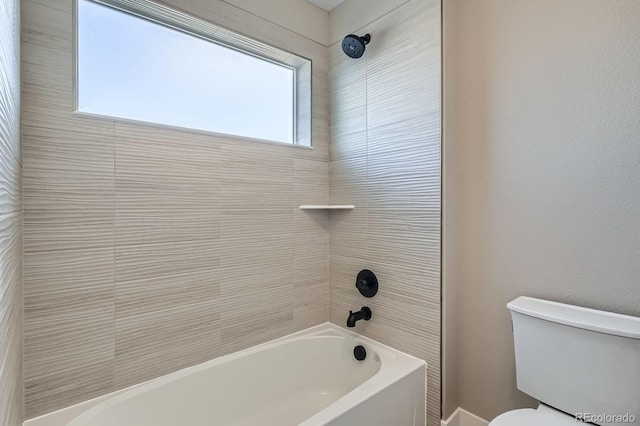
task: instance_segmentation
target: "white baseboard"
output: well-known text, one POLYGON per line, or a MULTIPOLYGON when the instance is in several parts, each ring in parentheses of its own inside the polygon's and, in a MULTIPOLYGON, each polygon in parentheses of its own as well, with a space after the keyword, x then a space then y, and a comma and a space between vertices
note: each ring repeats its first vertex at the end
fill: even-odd
POLYGON ((488 426, 489 422, 459 407, 455 411, 447 420, 441 420, 441 426, 488 426))

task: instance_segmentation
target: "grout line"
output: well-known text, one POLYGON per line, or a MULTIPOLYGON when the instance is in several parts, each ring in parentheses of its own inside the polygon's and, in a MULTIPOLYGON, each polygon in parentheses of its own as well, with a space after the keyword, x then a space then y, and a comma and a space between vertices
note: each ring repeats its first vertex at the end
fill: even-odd
POLYGON ((24 309, 25 304, 24 277, 24 261, 25 257, 24 244, 24 196, 23 163, 23 146, 24 132, 23 117, 25 104, 22 100, 23 88, 23 76, 24 70, 22 66, 23 54, 22 46, 23 40, 22 15, 19 1, 16 15, 17 25, 17 40, 19 56, 18 67, 19 65, 19 89, 18 93, 19 99, 19 137, 20 165, 19 169, 20 193, 20 238, 22 246, 20 252, 20 270, 21 274, 20 281, 20 299, 22 304, 20 308, 21 339, 21 345, 20 362, 21 370, 20 374, 21 382, 20 391, 21 395, 20 408, 21 420, 24 421, 27 409, 26 404, 26 383, 25 364, 25 339, 24 324, 25 320, 24 309))
POLYGON ((110 390, 113 391, 115 387, 116 363, 116 357, 117 315, 116 296, 117 292, 116 285, 117 274, 116 267, 116 241, 117 237, 116 222, 116 211, 117 207, 116 202, 117 197, 116 192, 117 192, 116 183, 117 182, 116 175, 117 167, 116 163, 117 155, 117 145, 116 141, 117 137, 117 123, 113 120, 113 137, 112 141, 113 145, 113 180, 112 184, 113 196, 112 200, 113 214, 113 222, 112 226, 113 236, 113 256, 112 260, 113 294, 113 325, 112 330, 113 334, 112 349, 111 378, 110 376, 111 383, 110 390))

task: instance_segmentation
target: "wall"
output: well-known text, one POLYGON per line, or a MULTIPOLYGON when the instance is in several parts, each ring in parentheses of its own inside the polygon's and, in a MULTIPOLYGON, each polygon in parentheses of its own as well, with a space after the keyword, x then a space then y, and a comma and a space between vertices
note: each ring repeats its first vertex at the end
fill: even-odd
POLYGON ((332 10, 329 15, 329 34, 330 44, 332 45, 342 40, 347 34, 351 33, 357 29, 361 29, 367 25, 407 2, 407 0, 389 0, 373 2, 369 0, 349 0, 341 3, 332 10))
POLYGON ((300 203, 326 203, 328 199, 328 60, 325 46, 221 1, 175 0, 175 5, 191 13, 313 60, 313 150, 245 141, 231 138, 75 116, 73 110, 72 0, 22 0, 23 74, 24 191, 25 383, 26 414, 29 418, 298 330, 327 320, 328 265, 327 213, 305 213, 296 208, 300 203))
POLYGON ((640 316, 640 293, 638 289, 640 241, 640 80, 637 73, 640 68, 640 2, 633 0, 602 1, 598 0, 482 0, 460 0, 460 12, 460 197, 461 231, 459 345, 460 404, 464 408, 489 420, 505 410, 534 405, 534 401, 516 390, 511 327, 506 303, 521 294, 640 316))
POLYGON ((8 0, 0 3, 0 423, 4 426, 17 426, 22 424, 22 225, 20 194, 21 182, 20 121, 20 10, 19 0, 8 0))
POLYGON ((460 249, 458 245, 460 239, 459 230, 459 173, 458 164, 460 156, 459 137, 459 0, 447 0, 442 3, 443 7, 443 158, 443 192, 442 196, 443 212, 442 235, 442 405, 443 419, 448 419, 459 406, 458 393, 458 319, 459 315, 458 306, 459 272, 458 265, 460 249))
POLYGON ((305 0, 286 0, 270 1, 266 2, 262 0, 225 0, 225 2, 247 11, 264 19, 274 23, 309 39, 317 42, 325 46, 329 45, 329 14, 324 10, 305 0))
MULTIPOLYGON (((355 330, 381 342, 426 360, 428 364, 428 425, 436 426, 440 419, 440 80, 440 1, 412 0, 360 28, 354 27, 348 31, 359 34, 371 33, 372 39, 363 58, 356 60, 344 56, 339 43, 330 46, 331 127, 330 199, 332 203, 355 203, 356 209, 349 212, 334 212, 330 217, 330 321, 345 327, 349 310, 357 310, 366 304, 374 311, 372 321, 358 323, 355 330), (368 267, 377 274, 381 288, 374 299, 363 298, 354 286, 357 272, 368 267)), ((341 6, 336 11, 353 9, 341 6)))

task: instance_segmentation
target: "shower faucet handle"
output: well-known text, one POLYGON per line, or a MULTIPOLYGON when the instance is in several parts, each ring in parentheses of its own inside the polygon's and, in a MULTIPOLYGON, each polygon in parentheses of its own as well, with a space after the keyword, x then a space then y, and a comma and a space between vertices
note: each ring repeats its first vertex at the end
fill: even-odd
POLYGON ((364 269, 357 274, 355 286, 362 295, 369 298, 375 296, 378 290, 378 282, 377 278, 373 272, 367 269, 364 269))

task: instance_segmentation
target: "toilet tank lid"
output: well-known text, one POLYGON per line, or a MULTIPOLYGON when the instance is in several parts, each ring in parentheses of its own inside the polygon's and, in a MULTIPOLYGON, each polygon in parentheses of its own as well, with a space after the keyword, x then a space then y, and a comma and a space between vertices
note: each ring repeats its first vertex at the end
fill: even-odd
POLYGON ((640 339, 640 318, 582 307, 523 296, 522 296, 506 304, 509 310, 525 315, 573 327, 629 338, 640 339))

